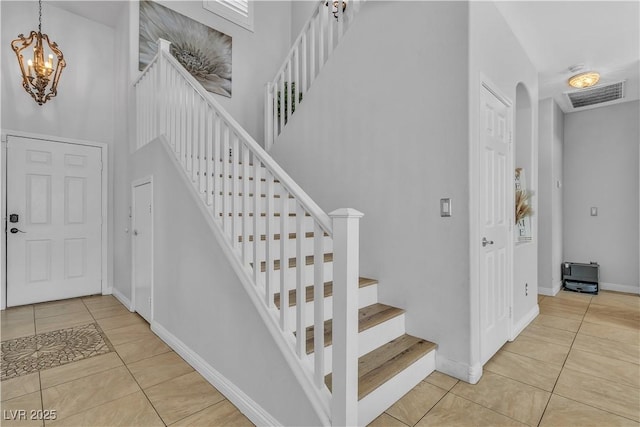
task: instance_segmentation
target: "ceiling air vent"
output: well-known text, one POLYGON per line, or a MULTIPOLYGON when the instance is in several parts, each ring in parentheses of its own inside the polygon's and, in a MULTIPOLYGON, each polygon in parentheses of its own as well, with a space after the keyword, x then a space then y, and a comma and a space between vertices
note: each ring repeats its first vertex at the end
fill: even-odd
POLYGON ((581 90, 567 93, 566 94, 572 104, 573 108, 580 108, 617 100, 624 98, 624 81, 603 86, 599 86, 594 88, 581 90))

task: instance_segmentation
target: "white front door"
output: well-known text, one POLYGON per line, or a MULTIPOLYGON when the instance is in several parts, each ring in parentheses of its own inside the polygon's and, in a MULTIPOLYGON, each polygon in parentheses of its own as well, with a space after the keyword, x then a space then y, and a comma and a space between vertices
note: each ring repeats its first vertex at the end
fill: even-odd
POLYGON ((101 149, 97 147, 11 136, 7 138, 7 306, 13 306, 101 293, 102 287, 102 174, 101 149))
POLYGON ((510 108, 486 88, 482 85, 481 94, 480 125, 479 204, 480 222, 479 261, 480 283, 480 351, 483 364, 491 358, 509 338, 510 322, 510 301, 508 283, 509 279, 508 268, 510 262, 508 257, 509 217, 508 191, 512 190, 513 172, 508 170, 510 145, 510 108))
POLYGON ((152 289, 153 271, 152 258, 153 254, 152 250, 153 246, 152 209, 152 185, 149 181, 139 185, 134 185, 133 190, 133 219, 132 223, 133 229, 133 265, 134 301, 135 311, 139 313, 144 319, 151 323, 152 317, 152 289))

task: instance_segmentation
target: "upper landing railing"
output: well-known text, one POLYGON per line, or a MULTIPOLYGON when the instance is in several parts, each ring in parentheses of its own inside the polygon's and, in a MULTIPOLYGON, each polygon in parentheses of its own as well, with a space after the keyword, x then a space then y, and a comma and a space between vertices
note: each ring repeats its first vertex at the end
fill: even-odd
POLYGON ((273 80, 266 84, 265 109, 265 147, 268 152, 275 140, 282 132, 297 108, 303 102, 306 93, 324 65, 350 26, 365 0, 338 0, 328 3, 322 0, 318 4, 312 15, 305 24, 273 80))

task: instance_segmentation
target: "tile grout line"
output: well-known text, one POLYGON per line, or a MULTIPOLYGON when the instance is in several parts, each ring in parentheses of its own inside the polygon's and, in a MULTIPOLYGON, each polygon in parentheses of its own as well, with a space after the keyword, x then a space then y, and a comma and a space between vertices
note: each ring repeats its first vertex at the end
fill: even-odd
MULTIPOLYGON (((120 360, 127 371, 142 393, 149 404, 153 409, 157 416, 164 426, 168 426, 167 425, 164 420, 160 415, 146 393, 130 370, 128 366, 122 358, 115 347, 113 345, 114 352, 120 360)), ((91 316, 97 321, 90 311, 91 316)), ((86 307, 86 303, 82 302, 84 303, 86 307)), ((145 359, 140 359, 143 360, 145 359)), ((118 399, 113 399, 116 400, 118 399)))
MULTIPOLYGON (((437 400, 435 404, 413 424, 409 426, 401 420, 393 415, 388 413, 387 410, 391 408, 395 403, 393 404, 382 413, 385 414, 399 421, 400 423, 409 427, 412 427, 418 424, 436 405, 450 393, 450 391, 433 384, 426 382, 426 379, 430 374, 419 383, 425 383, 438 388, 446 392, 441 398, 437 400)), ((411 390, 401 397, 398 402, 413 390, 412 388, 411 390)), ((435 369, 432 373, 436 371, 435 369)))

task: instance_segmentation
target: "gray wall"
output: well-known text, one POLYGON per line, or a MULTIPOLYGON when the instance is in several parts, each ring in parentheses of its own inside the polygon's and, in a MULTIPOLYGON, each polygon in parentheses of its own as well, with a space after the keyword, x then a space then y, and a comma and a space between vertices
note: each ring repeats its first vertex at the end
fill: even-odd
POLYGON ((380 302, 407 309, 407 332, 439 343, 438 357, 456 361, 466 366, 469 356, 469 318, 468 113, 468 4, 461 2, 367 2, 305 97, 304 102, 272 149, 272 155, 326 212, 341 207, 352 207, 366 214, 361 221, 360 274, 380 280, 380 302), (439 217, 439 200, 442 196, 453 198, 453 218, 439 217))
POLYGON ((132 160, 133 169, 132 180, 153 175, 154 235, 153 274, 154 322, 160 324, 284 425, 319 425, 320 422, 296 379, 226 257, 179 173, 184 173, 176 168, 159 142, 153 142, 135 153, 132 160))
POLYGON ((600 276, 604 288, 639 293, 639 217, 639 109, 640 101, 624 103, 565 115, 564 152, 564 258, 568 261, 583 262, 596 261, 601 265, 600 276), (598 216, 590 216, 590 207, 598 207, 598 216))
POLYGON ((564 119, 564 114, 552 98, 547 98, 539 102, 539 189, 538 193, 539 205, 539 228, 538 267, 539 285, 538 292, 547 295, 554 295, 561 288, 561 279, 560 266, 562 262, 563 250, 563 191, 562 186, 564 182, 563 171, 564 119))

